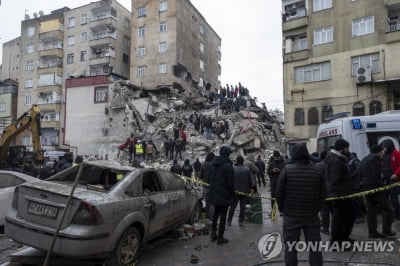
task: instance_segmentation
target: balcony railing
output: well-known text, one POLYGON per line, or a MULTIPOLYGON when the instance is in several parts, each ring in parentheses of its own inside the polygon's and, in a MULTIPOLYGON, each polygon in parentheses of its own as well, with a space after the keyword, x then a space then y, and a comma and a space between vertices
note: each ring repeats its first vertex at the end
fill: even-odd
POLYGON ((400 31, 400 22, 396 22, 394 23, 389 23, 387 26, 386 32, 391 32, 400 31))
POLYGON ((284 22, 296 19, 303 17, 305 17, 307 14, 307 9, 305 8, 299 8, 295 10, 290 12, 290 13, 288 12, 282 15, 283 22, 284 22))
POLYGON ((63 45, 60 41, 60 43, 48 45, 40 45, 39 50, 40 51, 42 51, 54 49, 59 49, 63 48, 63 45))

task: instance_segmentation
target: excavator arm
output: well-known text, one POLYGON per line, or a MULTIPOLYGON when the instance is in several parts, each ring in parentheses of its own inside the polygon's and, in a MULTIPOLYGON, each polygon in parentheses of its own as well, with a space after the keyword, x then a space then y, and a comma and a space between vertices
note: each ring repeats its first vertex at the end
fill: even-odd
POLYGON ((3 166, 7 166, 7 160, 9 148, 12 141, 21 133, 25 130, 29 128, 31 129, 32 138, 32 142, 35 159, 39 164, 42 164, 44 160, 44 152, 41 147, 41 139, 40 141, 41 134, 40 117, 41 119, 40 110, 37 105, 33 105, 31 109, 26 112, 22 115, 14 122, 5 128, 3 132, 0 136, 0 164, 3 166))

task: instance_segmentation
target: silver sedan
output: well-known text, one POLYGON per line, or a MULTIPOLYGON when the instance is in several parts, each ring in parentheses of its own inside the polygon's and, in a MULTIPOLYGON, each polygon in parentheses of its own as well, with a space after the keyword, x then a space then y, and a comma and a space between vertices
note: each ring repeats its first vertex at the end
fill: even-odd
POLYGON ((69 206, 66 209, 66 203, 74 181, 78 173, 79 166, 67 169, 44 181, 20 185, 15 193, 12 205, 13 209, 6 218, 5 231, 10 238, 23 244, 42 250, 48 250, 57 227, 60 223, 63 211, 67 211, 55 244, 53 252, 59 255, 71 257, 94 258, 107 258, 110 265, 128 265, 134 262, 140 251, 141 245, 153 238, 186 222, 192 222, 199 218, 201 211, 201 193, 188 183, 169 171, 150 169, 140 169, 124 166, 115 161, 91 161, 82 165, 82 173, 69 206))

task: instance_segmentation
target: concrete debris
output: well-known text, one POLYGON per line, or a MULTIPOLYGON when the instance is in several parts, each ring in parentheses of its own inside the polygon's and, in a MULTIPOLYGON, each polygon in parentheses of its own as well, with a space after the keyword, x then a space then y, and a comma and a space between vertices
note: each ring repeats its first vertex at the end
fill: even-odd
MULTIPOLYGON (((251 153, 264 154, 267 147, 271 150, 273 146, 279 149, 282 141, 279 122, 264 108, 258 106, 253 98, 247 94, 221 98, 216 93, 202 89, 185 89, 182 85, 176 84, 151 88, 143 88, 135 86, 125 81, 115 81, 112 87, 113 94, 108 103, 104 113, 104 126, 102 130, 105 139, 103 143, 107 143, 109 148, 106 154, 109 159, 117 158, 128 163, 129 158, 127 144, 125 149, 118 151, 117 147, 129 137, 146 141, 152 140, 157 150, 156 161, 150 164, 142 162, 141 167, 162 167, 169 168, 170 158, 166 158, 164 143, 169 138, 176 139, 175 129, 184 126, 187 137, 186 149, 182 152, 184 158, 199 158, 203 160, 207 152, 212 151, 217 154, 219 149, 223 145, 231 145, 234 152, 244 155, 251 153), (215 95, 213 99, 207 95, 215 95)), ((190 75, 183 66, 179 65, 176 68, 176 75, 183 76, 190 75)))

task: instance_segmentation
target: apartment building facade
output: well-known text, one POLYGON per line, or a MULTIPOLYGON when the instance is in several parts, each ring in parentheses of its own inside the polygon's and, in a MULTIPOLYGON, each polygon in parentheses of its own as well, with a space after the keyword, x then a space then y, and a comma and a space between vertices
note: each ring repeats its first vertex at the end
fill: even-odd
POLYGON ((339 0, 282 0, 283 72, 285 123, 285 134, 288 147, 296 143, 306 143, 310 151, 315 151, 318 126, 326 119, 335 114, 347 112, 351 116, 371 115, 389 110, 400 110, 400 70, 398 66, 400 58, 400 0, 339 0))
MULTIPOLYGON (((42 118, 42 146, 47 150, 69 149, 68 145, 63 142, 64 137, 65 97, 65 80, 70 77, 76 77, 80 76, 93 77, 115 73, 129 79, 129 71, 130 49, 129 43, 130 37, 130 11, 114 0, 103 0, 92 2, 87 5, 72 9, 65 7, 46 15, 41 12, 33 18, 26 17, 21 24, 21 36, 13 41, 19 43, 19 69, 17 79, 19 84, 18 115, 28 110, 32 104, 38 104, 41 110, 42 118)), ((5 43, 11 48, 3 49, 3 69, 12 68, 12 59, 5 63, 8 58, 13 58, 9 53, 13 51, 11 43, 5 43)), ((31 143, 30 132, 26 131, 18 137, 17 143, 30 147, 31 143)), ((2 71, 3 78, 7 74, 6 70, 2 71)))
POLYGON ((173 85, 187 89, 203 91, 207 89, 220 87, 221 59, 221 39, 189 0, 133 0, 132 5, 132 27, 131 32, 132 40, 131 53, 132 57, 130 73, 132 83, 138 86, 151 87, 162 85, 173 85))
POLYGON ((3 55, 7 55, 2 57, 2 66, 3 66, 0 72, 1 73, 0 78, 0 80, 10 79, 15 80, 17 80, 19 76, 20 58, 19 60, 20 52, 20 46, 21 38, 19 37, 4 43, 2 48, 3 50, 3 55))

